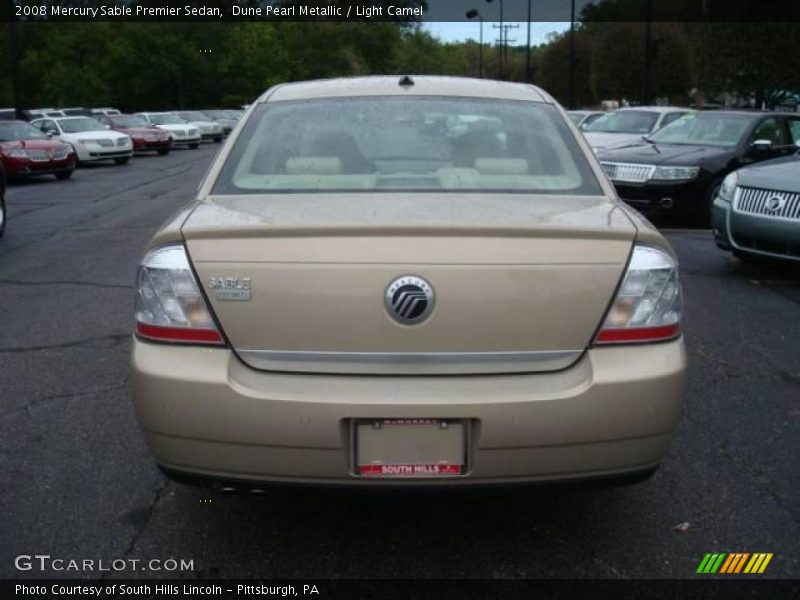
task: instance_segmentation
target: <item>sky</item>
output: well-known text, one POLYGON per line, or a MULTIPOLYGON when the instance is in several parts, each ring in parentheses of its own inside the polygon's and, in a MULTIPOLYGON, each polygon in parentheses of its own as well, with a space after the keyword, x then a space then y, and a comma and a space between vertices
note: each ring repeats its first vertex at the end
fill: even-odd
MULTIPOLYGON (((479 20, 463 22, 428 22, 423 24, 423 28, 427 30, 444 42, 457 42, 471 39, 477 42, 479 38, 479 20)), ((569 29, 569 22, 531 22, 531 44, 536 45, 546 42, 548 34, 555 32, 562 32, 569 29)), ((523 22, 507 24, 512 25, 518 25, 518 28, 509 30, 508 37, 510 45, 524 45, 527 38, 527 23, 523 22)), ((500 23, 484 21, 483 28, 484 44, 494 43, 498 36, 498 29, 491 27, 500 23)))

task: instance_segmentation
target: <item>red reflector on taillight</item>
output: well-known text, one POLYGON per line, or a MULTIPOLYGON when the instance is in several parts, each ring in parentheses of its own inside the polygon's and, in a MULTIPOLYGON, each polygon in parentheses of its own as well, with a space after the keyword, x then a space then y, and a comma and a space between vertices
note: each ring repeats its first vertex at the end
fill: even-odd
POLYGON ((636 342, 650 342, 668 340, 677 337, 680 333, 680 324, 673 324, 673 325, 653 327, 635 328, 604 329, 599 332, 595 340, 595 344, 635 343, 636 342))
POLYGON ((161 341, 185 343, 196 343, 222 345, 223 341, 219 333, 213 329, 190 328, 174 327, 168 327, 137 323, 137 334, 144 338, 161 341))

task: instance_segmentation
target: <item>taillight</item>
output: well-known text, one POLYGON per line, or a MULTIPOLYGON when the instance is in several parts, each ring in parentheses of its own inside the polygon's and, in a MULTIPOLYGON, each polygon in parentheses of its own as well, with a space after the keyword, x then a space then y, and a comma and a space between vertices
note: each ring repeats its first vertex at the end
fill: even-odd
POLYGON ((680 336, 681 296, 677 262, 669 253, 654 247, 636 245, 634 249, 624 278, 602 326, 594 341, 595 345, 646 343, 672 339, 680 336))
POLYGON ((135 315, 138 335, 143 338, 167 342, 212 345, 223 345, 223 341, 196 281, 183 245, 171 245, 152 250, 145 255, 138 269, 135 305, 135 315))

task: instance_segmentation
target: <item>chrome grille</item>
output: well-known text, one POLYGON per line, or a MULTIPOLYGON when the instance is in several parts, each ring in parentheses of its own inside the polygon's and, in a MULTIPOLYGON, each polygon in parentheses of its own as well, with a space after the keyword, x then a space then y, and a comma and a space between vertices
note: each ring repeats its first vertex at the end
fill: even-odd
POLYGON ((650 179, 656 167, 652 165, 647 165, 628 163, 601 162, 601 166, 608 177, 613 181, 636 183, 643 183, 650 179))
POLYGON ((36 149, 34 150, 27 150, 26 153, 29 158, 34 161, 44 161, 48 160, 47 150, 40 150, 36 149))
POLYGON ((173 133, 176 137, 183 137, 186 135, 184 130, 174 130, 173 133))
POLYGON ((734 206, 734 211, 738 213, 757 215, 762 217, 795 220, 800 220, 800 193, 796 193, 745 187, 739 187, 734 206))
POLYGON ((113 147, 114 143, 113 140, 107 139, 99 139, 95 142, 99 145, 103 147, 113 147))
POLYGON ((191 137, 198 135, 198 130, 196 129, 189 129, 187 133, 187 135, 189 135, 191 137))

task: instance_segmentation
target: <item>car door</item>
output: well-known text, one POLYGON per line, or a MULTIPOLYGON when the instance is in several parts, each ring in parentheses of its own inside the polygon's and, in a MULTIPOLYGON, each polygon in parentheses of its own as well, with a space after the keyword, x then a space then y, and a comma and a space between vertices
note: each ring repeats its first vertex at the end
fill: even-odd
POLYGON ((800 116, 787 116, 786 121, 790 139, 790 141, 793 145, 795 150, 800 150, 800 116))
POLYGON ((43 119, 35 124, 43 133, 52 135, 54 137, 60 135, 60 131, 55 122, 49 119, 43 119))
POLYGON ((748 158, 754 162, 791 155, 796 149, 791 141, 785 118, 777 115, 764 118, 755 127, 749 141, 748 158), (763 142, 770 142, 770 147, 756 147, 763 142))

